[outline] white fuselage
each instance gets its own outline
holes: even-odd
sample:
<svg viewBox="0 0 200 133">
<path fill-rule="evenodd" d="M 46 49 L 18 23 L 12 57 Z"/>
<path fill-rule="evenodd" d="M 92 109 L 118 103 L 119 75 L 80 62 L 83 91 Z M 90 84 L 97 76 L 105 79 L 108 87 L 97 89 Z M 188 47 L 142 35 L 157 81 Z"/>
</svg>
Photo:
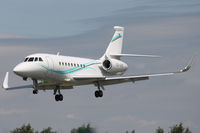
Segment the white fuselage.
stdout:
<svg viewBox="0 0 200 133">
<path fill-rule="evenodd" d="M 26 57 L 24 62 L 23 62 L 19 64 L 13 69 L 14 73 L 24 78 L 29 78 L 37 80 L 49 81 L 59 83 L 65 83 L 65 86 L 71 86 L 85 84 L 89 84 L 96 79 L 91 79 L 85 80 L 82 82 L 78 81 L 77 83 L 76 80 L 72 77 L 82 77 L 80 76 L 89 77 L 101 77 L 110 75 L 114 75 L 112 74 L 107 72 L 102 69 L 102 62 L 101 60 L 97 60 L 86 58 L 73 57 L 69 56 L 65 56 L 49 54 L 33 54 Z M 125 63 L 124 65 L 124 69 L 118 74 L 122 74 L 127 69 L 127 65 Z"/>
</svg>

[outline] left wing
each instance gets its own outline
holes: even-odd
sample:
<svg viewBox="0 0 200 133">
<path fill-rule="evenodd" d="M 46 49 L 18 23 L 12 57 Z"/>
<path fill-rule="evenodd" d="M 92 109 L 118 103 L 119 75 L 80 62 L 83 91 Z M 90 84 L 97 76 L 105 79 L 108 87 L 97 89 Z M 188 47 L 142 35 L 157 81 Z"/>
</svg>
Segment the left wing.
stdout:
<svg viewBox="0 0 200 133">
<path fill-rule="evenodd" d="M 127 82 L 132 82 L 144 80 L 148 80 L 150 77 L 163 76 L 172 75 L 188 71 L 191 67 L 192 63 L 194 59 L 194 56 L 193 56 L 189 63 L 185 68 L 175 72 L 163 73 L 158 74 L 154 74 L 142 75 L 134 76 L 118 77 L 114 77 L 106 78 L 103 80 L 99 80 L 100 84 L 103 85 L 109 85 L 122 83 Z"/>
<path fill-rule="evenodd" d="M 33 88 L 33 85 L 32 84 L 26 85 L 21 86 L 11 87 L 8 86 L 8 82 L 9 72 L 6 72 L 6 74 L 3 82 L 3 86 L 2 87 L 7 90 L 11 90 L 20 89 L 29 88 Z"/>
</svg>

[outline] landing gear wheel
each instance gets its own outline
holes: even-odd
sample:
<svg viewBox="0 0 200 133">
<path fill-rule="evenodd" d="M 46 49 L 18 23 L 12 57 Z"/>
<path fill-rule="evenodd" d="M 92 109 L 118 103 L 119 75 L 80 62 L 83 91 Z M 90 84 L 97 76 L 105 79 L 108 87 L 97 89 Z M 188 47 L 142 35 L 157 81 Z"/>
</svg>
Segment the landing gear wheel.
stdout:
<svg viewBox="0 0 200 133">
<path fill-rule="evenodd" d="M 99 93 L 99 97 L 103 97 L 103 92 L 104 91 L 100 90 L 97 92 Z"/>
<path fill-rule="evenodd" d="M 59 100 L 62 101 L 63 101 L 63 95 L 61 94 L 59 94 Z"/>
<path fill-rule="evenodd" d="M 38 90 L 33 90 L 33 94 L 38 94 Z"/>
<path fill-rule="evenodd" d="M 99 90 L 95 91 L 95 96 L 96 98 L 101 97 L 103 97 L 103 91 L 102 90 Z"/>
<path fill-rule="evenodd" d="M 55 95 L 55 100 L 58 101 L 59 101 L 59 95 Z"/>
<path fill-rule="evenodd" d="M 99 96 L 99 91 L 95 91 L 95 97 L 98 98 Z"/>
<path fill-rule="evenodd" d="M 58 101 L 63 101 L 63 95 L 61 94 L 57 95 L 55 95 L 55 100 Z"/>
</svg>

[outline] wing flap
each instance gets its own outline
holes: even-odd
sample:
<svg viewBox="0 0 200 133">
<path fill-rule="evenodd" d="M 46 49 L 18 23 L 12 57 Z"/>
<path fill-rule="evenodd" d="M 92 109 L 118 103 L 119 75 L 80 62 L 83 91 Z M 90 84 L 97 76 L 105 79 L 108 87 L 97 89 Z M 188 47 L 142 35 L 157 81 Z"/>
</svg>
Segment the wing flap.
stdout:
<svg viewBox="0 0 200 133">
<path fill-rule="evenodd" d="M 107 78 L 106 79 L 102 81 L 103 80 L 100 81 L 101 85 L 107 85 L 118 84 L 128 82 L 132 82 L 144 80 L 148 80 L 150 78 L 146 76 L 141 77 L 133 76 L 128 76 L 126 77 L 121 77 Z"/>
<path fill-rule="evenodd" d="M 90 75 L 92 76 L 88 75 L 90 76 L 86 75 L 82 75 L 78 76 L 73 76 L 73 79 L 78 80 L 89 80 L 93 79 L 102 80 L 107 78 L 104 76 L 94 76 Z"/>
</svg>

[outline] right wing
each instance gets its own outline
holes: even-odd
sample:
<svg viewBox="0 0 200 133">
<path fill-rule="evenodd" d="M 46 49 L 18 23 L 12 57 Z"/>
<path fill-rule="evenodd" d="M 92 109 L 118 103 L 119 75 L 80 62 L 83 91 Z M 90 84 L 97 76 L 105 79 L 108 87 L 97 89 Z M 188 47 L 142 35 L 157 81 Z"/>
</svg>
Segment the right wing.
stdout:
<svg viewBox="0 0 200 133">
<path fill-rule="evenodd" d="M 141 75 L 135 76 L 118 77 L 114 77 L 106 78 L 103 80 L 99 80 L 100 84 L 103 85 L 109 85 L 122 83 L 127 82 L 132 82 L 144 80 L 148 80 L 150 77 L 163 76 L 172 75 L 188 71 L 191 67 L 192 63 L 194 59 L 194 56 L 193 56 L 189 63 L 185 68 L 175 72 L 162 73 L 154 74 Z"/>
</svg>

